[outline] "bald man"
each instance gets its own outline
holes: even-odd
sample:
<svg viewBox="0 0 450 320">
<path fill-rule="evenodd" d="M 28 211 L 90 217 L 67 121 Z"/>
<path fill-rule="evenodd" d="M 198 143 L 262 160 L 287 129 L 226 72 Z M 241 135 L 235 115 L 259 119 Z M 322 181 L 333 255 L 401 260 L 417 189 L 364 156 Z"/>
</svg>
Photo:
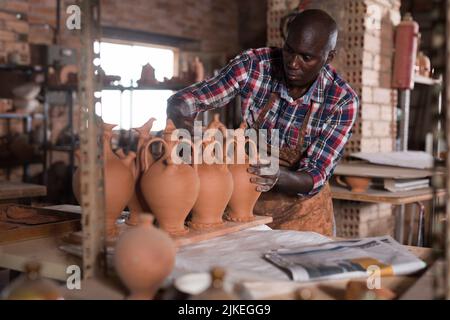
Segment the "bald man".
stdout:
<svg viewBox="0 0 450 320">
<path fill-rule="evenodd" d="M 356 118 L 359 101 L 357 95 L 330 65 L 336 54 L 335 50 L 338 33 L 336 22 L 325 12 L 320 10 L 306 10 L 296 15 L 289 23 L 287 37 L 283 48 L 264 48 L 247 50 L 235 58 L 216 76 L 182 90 L 171 97 L 168 101 L 167 115 L 174 121 L 177 127 L 191 128 L 195 118 L 199 112 L 221 107 L 227 104 L 235 96 L 240 95 L 242 103 L 242 115 L 249 127 L 257 129 L 278 129 L 280 145 L 280 170 L 267 176 L 262 165 L 252 165 L 248 171 L 254 175 L 251 181 L 257 190 L 263 192 L 254 209 L 255 214 L 268 215 L 273 217 L 272 228 L 306 231 L 313 231 L 326 235 L 332 235 L 334 219 L 331 193 L 327 183 L 343 153 L 344 146 L 350 137 L 352 127 Z"/>
</svg>

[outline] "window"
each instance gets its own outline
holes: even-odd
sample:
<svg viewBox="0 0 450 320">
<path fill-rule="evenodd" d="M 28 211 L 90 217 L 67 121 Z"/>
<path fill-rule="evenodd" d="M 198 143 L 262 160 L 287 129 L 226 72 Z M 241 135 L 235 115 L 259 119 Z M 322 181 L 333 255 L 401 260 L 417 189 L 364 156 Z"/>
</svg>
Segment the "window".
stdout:
<svg viewBox="0 0 450 320">
<path fill-rule="evenodd" d="M 121 77 L 120 84 L 125 87 L 136 87 L 137 82 L 140 78 L 143 64 L 150 63 L 155 70 L 155 76 L 157 80 L 162 82 L 165 77 L 169 79 L 173 77 L 175 69 L 175 57 L 176 49 L 167 47 L 102 42 L 100 45 L 101 66 L 106 75 L 116 75 Z M 122 92 L 119 90 L 102 90 L 102 106 L 101 110 L 97 110 L 97 114 L 101 115 L 105 122 L 118 124 L 120 128 L 125 130 L 143 125 L 151 116 L 157 119 L 152 129 L 153 131 L 161 130 L 165 127 L 167 99 L 174 93 L 170 90 L 126 90 Z"/>
</svg>

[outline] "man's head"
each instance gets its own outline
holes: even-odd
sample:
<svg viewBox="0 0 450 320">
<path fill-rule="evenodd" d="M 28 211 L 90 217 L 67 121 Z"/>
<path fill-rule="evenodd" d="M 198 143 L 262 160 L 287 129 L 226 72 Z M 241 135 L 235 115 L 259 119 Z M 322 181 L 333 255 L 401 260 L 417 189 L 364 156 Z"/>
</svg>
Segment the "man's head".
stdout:
<svg viewBox="0 0 450 320">
<path fill-rule="evenodd" d="M 286 80 L 290 86 L 299 87 L 305 87 L 310 85 L 317 77 L 324 65 L 331 62 L 336 54 L 335 49 L 338 32 L 337 25 L 333 18 L 323 11 L 315 10 L 306 10 L 296 15 L 289 24 L 288 29 L 288 34 L 283 49 L 283 63 Z"/>
</svg>

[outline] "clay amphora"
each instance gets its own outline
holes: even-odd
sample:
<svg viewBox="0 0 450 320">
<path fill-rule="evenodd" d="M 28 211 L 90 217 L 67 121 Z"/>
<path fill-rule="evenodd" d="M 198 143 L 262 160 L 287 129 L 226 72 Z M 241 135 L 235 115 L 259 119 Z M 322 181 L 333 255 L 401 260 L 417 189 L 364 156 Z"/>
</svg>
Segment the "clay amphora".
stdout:
<svg viewBox="0 0 450 320">
<path fill-rule="evenodd" d="M 200 183 L 197 174 L 197 169 L 195 164 L 191 165 L 184 163 L 176 164 L 173 160 L 171 154 L 176 148 L 180 141 L 171 141 L 171 134 L 176 129 L 172 121 L 169 119 L 165 128 L 163 138 L 156 138 L 152 139 L 145 145 L 143 150 L 144 154 L 143 172 L 141 180 L 141 187 L 144 197 L 161 228 L 173 236 L 177 236 L 185 234 L 189 231 L 184 225 L 185 220 L 197 199 L 199 191 Z M 150 149 L 151 145 L 157 142 L 162 142 L 164 149 L 164 155 L 158 160 L 153 159 Z"/>
<path fill-rule="evenodd" d="M 150 212 L 147 204 L 144 198 L 140 187 L 141 169 L 141 162 L 140 160 L 143 155 L 142 149 L 147 142 L 151 140 L 152 136 L 150 133 L 153 123 L 157 119 L 151 118 L 142 126 L 134 129 L 138 134 L 137 157 L 133 167 L 133 172 L 135 180 L 135 191 L 133 195 L 128 204 L 128 208 L 130 212 L 129 219 L 125 222 L 130 225 L 136 225 L 138 222 L 138 218 L 137 214 L 141 212 Z"/>
<path fill-rule="evenodd" d="M 125 285 L 130 291 L 129 299 L 133 299 L 148 300 L 153 298 L 158 289 L 165 279 L 172 271 L 175 261 L 176 248 L 174 243 L 170 237 L 164 232 L 158 229 L 153 226 L 153 216 L 150 214 L 143 213 L 139 215 L 139 222 L 136 227 L 130 228 L 120 235 L 116 243 L 114 260 L 116 272 Z"/>
<path fill-rule="evenodd" d="M 228 205 L 229 210 L 225 218 L 230 221 L 242 222 L 246 222 L 254 220 L 253 209 L 261 193 L 256 190 L 257 185 L 250 182 L 251 178 L 256 176 L 247 172 L 250 165 L 250 160 L 248 156 L 245 152 L 245 145 L 239 143 L 239 140 L 246 141 L 253 150 L 254 154 L 257 155 L 257 145 L 252 141 L 244 138 L 245 123 L 242 123 L 240 128 L 235 130 L 235 139 L 232 143 L 227 145 L 227 155 L 229 154 L 228 150 L 230 146 L 234 146 L 234 153 L 235 157 L 233 163 L 228 166 L 233 178 L 234 186 L 233 192 Z M 245 159 L 244 163 L 239 164 L 236 160 L 238 154 L 243 154 Z M 240 135 L 241 139 L 236 138 Z"/>
<path fill-rule="evenodd" d="M 210 164 L 204 162 L 204 157 L 202 163 L 198 165 L 198 174 L 200 181 L 200 188 L 199 195 L 192 211 L 192 218 L 189 224 L 193 229 L 200 230 L 213 228 L 221 226 L 223 223 L 222 217 L 225 209 L 231 197 L 233 190 L 233 178 L 227 167 L 223 145 L 223 141 L 215 141 L 214 137 L 210 138 L 206 137 L 203 141 L 203 152 L 213 160 L 215 156 L 214 151 L 214 144 L 216 144 L 220 154 L 219 156 L 222 163 L 210 163 L 214 161 L 209 161 Z M 226 134 L 226 128 L 219 120 L 219 114 L 216 114 L 213 121 L 209 124 L 207 132 L 214 136 L 216 130 L 220 130 L 224 138 Z"/>
<path fill-rule="evenodd" d="M 104 168 L 104 182 L 105 204 L 106 233 L 108 238 L 113 238 L 117 236 L 118 230 L 116 226 L 117 219 L 125 208 L 134 192 L 133 161 L 137 155 L 133 152 L 131 152 L 121 160 L 111 149 L 112 129 L 117 125 L 104 123 L 103 126 L 103 146 Z M 81 203 L 80 190 L 80 169 L 75 172 L 73 179 L 73 191 L 78 203 Z M 80 156 L 78 151 L 76 155 Z"/>
</svg>

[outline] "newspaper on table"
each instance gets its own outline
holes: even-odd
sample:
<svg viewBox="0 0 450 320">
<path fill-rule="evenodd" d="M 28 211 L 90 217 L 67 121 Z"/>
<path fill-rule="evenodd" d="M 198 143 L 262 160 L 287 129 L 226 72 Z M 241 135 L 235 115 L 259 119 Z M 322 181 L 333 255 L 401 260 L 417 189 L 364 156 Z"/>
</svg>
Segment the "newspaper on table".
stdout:
<svg viewBox="0 0 450 320">
<path fill-rule="evenodd" d="M 303 247 L 296 249 L 279 249 L 268 252 L 264 255 L 265 258 L 279 267 L 289 272 L 294 281 L 334 280 L 341 279 L 361 277 L 367 277 L 369 268 L 377 268 L 380 272 L 380 276 L 405 275 L 416 272 L 426 267 L 426 263 L 418 258 L 397 242 L 390 236 L 379 237 L 351 240 L 329 242 L 317 245 Z"/>
</svg>

